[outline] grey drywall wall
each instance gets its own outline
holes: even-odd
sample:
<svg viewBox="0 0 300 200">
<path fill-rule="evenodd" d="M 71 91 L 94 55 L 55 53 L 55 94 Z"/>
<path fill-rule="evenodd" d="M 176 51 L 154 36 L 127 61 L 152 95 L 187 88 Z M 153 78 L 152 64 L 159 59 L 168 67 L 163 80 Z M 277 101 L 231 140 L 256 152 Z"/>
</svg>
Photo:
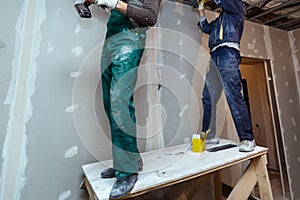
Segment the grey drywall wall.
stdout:
<svg viewBox="0 0 300 200">
<path fill-rule="evenodd" d="M 16 62 L 15 55 L 19 48 L 17 42 L 16 29 L 16 25 L 20 11 L 21 13 L 22 5 L 15 2 L 11 3 L 12 2 L 1 2 L 2 5 L 0 9 L 0 16 L 2 20 L 0 22 L 1 29 L 0 30 L 0 64 L 1 68 L 0 85 L 0 142 L 0 146 L 1 150 L 0 151 L 1 155 L 0 162 L 1 163 L 0 167 L 1 173 L 3 170 L 3 162 L 5 154 L 2 150 L 3 150 L 5 140 L 8 126 L 10 111 L 11 113 L 10 104 L 10 98 L 7 92 L 11 86 L 11 82 L 12 76 L 11 76 L 13 69 L 12 64 Z M 2 180 L 0 177 L 0 187 Z M 0 195 L 1 193 L 1 186 L 0 188 Z"/>
<path fill-rule="evenodd" d="M 195 75 L 196 76 L 202 77 L 201 82 L 198 82 L 199 86 L 203 86 L 203 74 L 200 73 L 196 67 L 201 67 L 195 65 L 198 58 L 201 53 L 201 37 L 203 35 L 197 26 L 198 18 L 198 14 L 188 6 L 182 6 L 182 4 L 168 1 L 163 1 L 160 14 L 159 27 L 173 30 L 175 34 L 163 34 L 161 41 L 161 47 L 171 47 L 166 51 L 162 51 L 160 55 L 163 61 L 164 66 L 160 68 L 161 81 L 162 85 L 161 92 L 161 104 L 167 113 L 167 117 L 165 125 L 163 128 L 165 145 L 171 146 L 184 143 L 184 141 L 190 139 L 191 134 L 197 132 L 197 128 L 194 123 L 198 124 L 200 120 L 199 116 L 193 119 L 192 120 L 188 114 L 198 109 L 201 112 L 199 108 L 193 106 L 191 102 L 193 93 L 197 96 L 201 96 L 200 90 L 197 91 L 193 85 L 192 81 Z M 188 40 L 194 40 L 199 45 L 198 49 L 193 48 L 192 41 Z M 171 91 L 170 88 L 178 88 L 178 92 Z M 185 38 L 181 34 L 185 34 Z M 167 80 L 171 77 L 171 81 Z M 200 105 L 198 100 L 197 105 Z"/>
<path fill-rule="evenodd" d="M 9 2 L 2 2 L 2 5 L 0 9 L 0 17 L 2 20 L 0 22 L 1 29 L 0 30 L 0 67 L 1 71 L 0 82 L 0 149 L 1 147 L 0 153 L 2 153 L 3 146 L 7 129 L 9 108 L 9 105 L 7 105 L 6 98 L 7 91 L 10 84 L 11 78 L 12 69 L 11 65 L 14 59 L 15 49 L 15 26 L 17 19 L 22 7 L 22 4 L 16 4 L 12 6 Z M 3 161 L 1 155 L 0 164 Z M 0 165 L 0 172 L 2 169 L 2 165 Z M 2 19 L 9 19 L 7 21 Z"/>
<path fill-rule="evenodd" d="M 80 111 L 86 107 L 81 101 L 77 103 L 78 97 L 74 96 L 76 89 L 74 83 L 81 75 L 92 82 L 89 84 L 84 84 L 83 87 L 91 86 L 90 88 L 86 88 L 87 94 L 80 90 L 83 100 L 89 99 L 88 106 L 95 102 L 92 95 L 96 94 L 95 90 L 97 86 L 98 77 L 99 67 L 98 62 L 100 53 L 96 47 L 103 41 L 105 32 L 105 23 L 108 16 L 99 9 L 92 8 L 94 18 L 85 20 L 78 17 L 73 7 L 74 1 L 63 2 L 59 1 L 46 1 L 45 13 L 39 13 L 40 15 L 45 14 L 46 18 L 41 27 L 42 40 L 40 45 L 39 66 L 35 87 L 35 93 L 32 99 L 32 105 L 34 105 L 32 118 L 27 125 L 28 142 L 27 147 L 28 164 L 26 168 L 26 175 L 27 179 L 25 187 L 21 192 L 22 199 L 39 199 L 42 195 L 44 199 L 86 199 L 86 193 L 78 189 L 79 184 L 82 180 L 81 165 L 96 161 L 88 152 L 89 148 L 84 146 L 80 136 L 88 135 L 89 129 L 83 130 L 81 124 L 78 125 L 73 115 L 76 110 Z M 99 153 L 107 149 L 105 145 L 98 147 Z M 86 58 L 93 60 L 93 65 L 89 65 L 89 61 L 84 62 Z M 86 119 L 85 123 L 92 120 Z M 95 113 L 92 111 L 90 116 Z M 93 68 L 86 69 L 91 66 Z M 81 65 L 85 63 L 88 65 Z"/>
<path fill-rule="evenodd" d="M 79 138 L 72 115 L 72 92 L 77 71 L 87 54 L 103 40 L 105 31 L 105 21 L 108 16 L 97 8 L 93 13 L 95 18 L 85 21 L 79 18 L 73 8 L 74 2 L 48 1 L 16 1 L 12 2 L 6 2 L 1 7 L 1 18 L 10 21 L 1 20 L 1 38 L 5 46 L 1 50 L 1 108 L 1 149 L 2 157 L 1 166 L 0 199 L 86 199 L 86 195 L 77 188 L 82 180 L 81 164 L 96 161 L 86 150 Z M 20 98 L 16 100 L 16 94 L 25 92 L 19 89 L 23 86 L 17 84 L 23 80 L 26 84 L 26 95 L 19 94 Z M 9 109 L 22 109 L 26 112 L 20 117 L 10 113 Z M 9 127 L 8 120 L 19 123 L 22 128 L 15 132 L 13 127 Z M 9 84 L 16 87 L 9 89 Z M 26 43 L 34 38 L 31 44 Z M 22 144 L 15 141 L 19 138 Z M 26 68 L 30 69 L 23 72 Z"/>
<path fill-rule="evenodd" d="M 242 48 L 242 54 L 247 57 L 267 59 L 270 60 L 274 80 L 270 84 L 274 83 L 278 110 L 279 114 L 282 135 L 287 166 L 289 179 L 289 183 L 291 188 L 290 192 L 293 199 L 299 198 L 299 179 L 296 177 L 299 177 L 299 149 L 298 140 L 300 116 L 299 100 L 299 96 L 295 71 L 298 67 L 294 65 L 290 42 L 289 33 L 284 31 L 264 26 L 253 25 L 253 23 L 246 23 L 246 25 L 243 37 Z M 264 38 L 264 42 L 259 42 L 260 38 Z"/>
<path fill-rule="evenodd" d="M 300 28 L 297 29 L 289 32 L 290 36 L 291 52 L 291 53 L 293 57 L 293 61 L 295 68 L 295 72 L 297 80 L 298 86 L 298 93 L 300 96 L 300 50 L 299 52 L 300 46 Z M 300 105 L 300 102 L 299 103 Z"/>
</svg>

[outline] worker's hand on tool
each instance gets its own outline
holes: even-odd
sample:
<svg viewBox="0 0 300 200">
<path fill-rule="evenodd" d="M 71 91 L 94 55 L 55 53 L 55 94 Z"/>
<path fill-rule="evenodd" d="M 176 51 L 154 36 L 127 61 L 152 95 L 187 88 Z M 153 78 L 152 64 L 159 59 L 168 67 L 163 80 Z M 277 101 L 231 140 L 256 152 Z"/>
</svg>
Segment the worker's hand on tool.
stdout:
<svg viewBox="0 0 300 200">
<path fill-rule="evenodd" d="M 199 3 L 198 11 L 199 10 L 204 10 L 204 4 L 206 0 L 200 0 Z"/>
<path fill-rule="evenodd" d="M 118 2 L 118 0 L 94 0 L 94 3 L 98 5 L 99 6 L 103 6 L 103 5 L 113 9 L 115 8 Z"/>
</svg>

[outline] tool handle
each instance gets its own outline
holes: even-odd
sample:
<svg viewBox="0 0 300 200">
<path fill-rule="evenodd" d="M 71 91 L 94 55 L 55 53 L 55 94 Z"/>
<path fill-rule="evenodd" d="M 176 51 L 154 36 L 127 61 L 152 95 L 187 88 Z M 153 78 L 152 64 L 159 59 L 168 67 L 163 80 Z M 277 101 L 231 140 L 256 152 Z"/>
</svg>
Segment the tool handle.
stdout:
<svg viewBox="0 0 300 200">
<path fill-rule="evenodd" d="M 107 6 L 103 5 L 100 5 L 100 7 L 106 11 L 108 14 L 108 10 Z"/>
<path fill-rule="evenodd" d="M 207 150 L 207 151 L 212 152 L 214 152 L 227 149 L 232 148 L 238 146 L 234 144 L 226 144 L 224 145 L 215 147 L 208 149 Z"/>
</svg>

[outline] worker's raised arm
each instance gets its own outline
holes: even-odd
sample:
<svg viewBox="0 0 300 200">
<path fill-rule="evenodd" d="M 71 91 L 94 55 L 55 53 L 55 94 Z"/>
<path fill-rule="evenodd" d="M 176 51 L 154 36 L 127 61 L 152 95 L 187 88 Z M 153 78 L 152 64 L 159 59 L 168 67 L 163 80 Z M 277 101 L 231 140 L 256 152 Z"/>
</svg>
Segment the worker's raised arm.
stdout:
<svg viewBox="0 0 300 200">
<path fill-rule="evenodd" d="M 210 34 L 211 32 L 212 26 L 209 22 L 208 24 L 205 14 L 204 7 L 205 0 L 201 0 L 199 4 L 198 11 L 199 17 L 200 15 L 200 20 L 198 24 L 198 25 L 202 31 L 203 32 L 207 34 Z"/>
<path fill-rule="evenodd" d="M 216 5 L 226 11 L 242 15 L 245 15 L 246 11 L 245 10 L 245 5 L 243 1 L 241 0 L 211 0 L 216 3 Z"/>
<path fill-rule="evenodd" d="M 141 6 L 135 5 L 118 0 L 94 0 L 94 3 L 100 6 L 103 5 L 119 11 L 134 20 L 138 23 L 142 25 L 149 26 L 154 26 L 157 20 L 160 3 L 161 0 L 144 0 Z"/>
</svg>

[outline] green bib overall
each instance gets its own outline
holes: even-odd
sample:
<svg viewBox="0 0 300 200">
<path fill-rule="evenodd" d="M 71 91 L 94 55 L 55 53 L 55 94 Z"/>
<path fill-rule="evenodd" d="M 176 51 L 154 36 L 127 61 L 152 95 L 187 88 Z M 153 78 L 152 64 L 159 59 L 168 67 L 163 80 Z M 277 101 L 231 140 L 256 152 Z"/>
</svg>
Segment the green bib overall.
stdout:
<svg viewBox="0 0 300 200">
<path fill-rule="evenodd" d="M 113 167 L 115 170 L 115 177 L 118 178 L 124 177 L 137 172 L 137 164 L 140 157 L 139 151 L 137 146 L 136 133 L 136 127 L 135 108 L 133 104 L 133 95 L 137 79 L 138 71 L 138 67 L 145 47 L 146 31 L 147 28 L 143 28 L 135 29 L 130 19 L 123 14 L 116 10 L 112 10 L 107 26 L 107 31 L 101 58 L 101 76 L 104 107 L 110 123 L 112 144 Z"/>
</svg>

